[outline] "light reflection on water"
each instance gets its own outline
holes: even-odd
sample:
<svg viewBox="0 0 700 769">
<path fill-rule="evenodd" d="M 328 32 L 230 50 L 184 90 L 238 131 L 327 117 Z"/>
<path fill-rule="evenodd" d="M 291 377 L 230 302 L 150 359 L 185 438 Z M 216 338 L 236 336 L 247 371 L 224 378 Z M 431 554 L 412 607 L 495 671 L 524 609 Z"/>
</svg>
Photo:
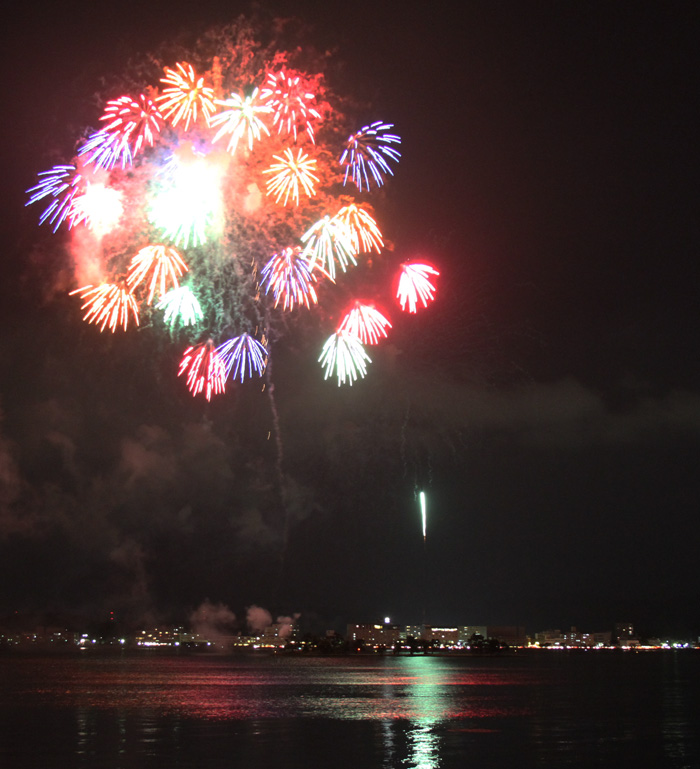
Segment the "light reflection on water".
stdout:
<svg viewBox="0 0 700 769">
<path fill-rule="evenodd" d="M 251 769 L 279 764 L 288 767 L 314 766 L 452 769 L 469 762 L 486 766 L 551 767 L 663 767 L 671 769 L 700 766 L 700 722 L 693 706 L 698 694 L 700 656 L 659 655 L 619 658 L 605 656 L 578 658 L 541 654 L 499 658 L 389 657 L 360 658 L 143 656 L 37 659 L 0 657 L 0 767 L 45 766 L 91 768 L 230 766 L 229 755 L 240 756 L 236 763 Z M 39 723 L 43 745 L 31 743 Z"/>
</svg>

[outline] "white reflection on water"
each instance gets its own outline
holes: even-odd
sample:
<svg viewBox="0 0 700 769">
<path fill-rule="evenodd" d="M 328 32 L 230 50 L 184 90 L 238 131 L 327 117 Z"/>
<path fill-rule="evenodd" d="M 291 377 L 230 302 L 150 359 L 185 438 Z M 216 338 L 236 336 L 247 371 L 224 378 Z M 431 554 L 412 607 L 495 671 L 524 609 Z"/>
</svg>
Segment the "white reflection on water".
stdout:
<svg viewBox="0 0 700 769">
<path fill-rule="evenodd" d="M 409 710 L 412 715 L 406 736 L 409 755 L 402 763 L 417 769 L 435 769 L 439 767 L 440 737 L 435 728 L 449 711 L 449 699 L 446 693 L 443 673 L 427 657 L 405 659 L 403 672 L 412 678 L 411 683 L 406 688 L 406 694 L 409 700 Z M 394 746 L 393 724 L 389 723 L 385 731 L 385 761 L 391 757 L 387 766 L 392 766 L 395 753 Z"/>
</svg>

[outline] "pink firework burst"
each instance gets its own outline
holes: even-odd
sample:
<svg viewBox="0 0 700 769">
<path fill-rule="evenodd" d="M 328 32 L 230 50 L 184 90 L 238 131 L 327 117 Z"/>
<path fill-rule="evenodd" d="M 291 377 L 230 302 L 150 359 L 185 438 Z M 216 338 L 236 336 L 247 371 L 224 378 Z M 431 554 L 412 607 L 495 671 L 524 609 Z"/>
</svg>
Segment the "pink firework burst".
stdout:
<svg viewBox="0 0 700 769">
<path fill-rule="evenodd" d="M 292 134 L 296 142 L 298 125 L 305 129 L 311 141 L 315 143 L 314 129 L 311 119 L 320 119 L 320 114 L 312 105 L 316 95 L 310 91 L 305 77 L 301 74 L 290 70 L 286 71 L 282 70 L 276 73 L 269 73 L 264 87 L 261 92 L 261 101 L 272 109 L 273 116 L 273 126 L 277 127 L 278 133 Z"/>
<path fill-rule="evenodd" d="M 217 353 L 211 339 L 206 342 L 187 348 L 181 360 L 178 375 L 187 374 L 187 386 L 194 397 L 203 392 L 208 402 L 213 394 L 220 394 L 225 391 L 226 369 L 223 362 Z"/>
<path fill-rule="evenodd" d="M 156 138 L 162 127 L 164 119 L 156 103 L 144 94 L 140 94 L 136 100 L 127 95 L 108 102 L 101 120 L 108 122 L 103 131 L 119 136 L 129 141 L 131 154 L 133 157 L 146 146 L 153 146 Z"/>
</svg>

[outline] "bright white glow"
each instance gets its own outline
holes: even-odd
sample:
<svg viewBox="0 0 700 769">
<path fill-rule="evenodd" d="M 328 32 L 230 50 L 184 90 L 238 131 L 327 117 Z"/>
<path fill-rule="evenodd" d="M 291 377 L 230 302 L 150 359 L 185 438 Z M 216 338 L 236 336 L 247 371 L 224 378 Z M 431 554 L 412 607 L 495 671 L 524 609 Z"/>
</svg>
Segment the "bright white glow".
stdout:
<svg viewBox="0 0 700 769">
<path fill-rule="evenodd" d="M 422 527 L 423 537 L 425 541 L 427 530 L 426 504 L 425 498 L 425 494 L 422 490 L 420 493 L 420 501 L 422 521 Z"/>
</svg>

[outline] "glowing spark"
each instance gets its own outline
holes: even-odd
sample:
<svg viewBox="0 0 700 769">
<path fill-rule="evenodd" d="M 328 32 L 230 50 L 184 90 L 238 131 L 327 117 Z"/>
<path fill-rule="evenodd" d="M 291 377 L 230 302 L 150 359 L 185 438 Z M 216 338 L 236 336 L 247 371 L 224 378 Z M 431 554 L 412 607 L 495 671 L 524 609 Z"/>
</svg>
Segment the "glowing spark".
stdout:
<svg viewBox="0 0 700 769">
<path fill-rule="evenodd" d="M 318 299 L 313 284 L 316 279 L 312 272 L 307 259 L 299 247 L 289 247 L 273 255 L 261 270 L 262 279 L 261 284 L 267 294 L 272 289 L 276 307 L 282 299 L 284 310 L 292 310 L 294 306 L 303 304 L 309 309 L 310 302 L 317 303 Z"/>
<path fill-rule="evenodd" d="M 232 92 L 230 99 L 216 101 L 216 103 L 230 108 L 213 116 L 210 122 L 212 126 L 222 125 L 212 140 L 216 142 L 222 135 L 231 134 L 227 149 L 233 155 L 239 141 L 246 135 L 249 152 L 252 149 L 254 140 L 260 140 L 263 132 L 269 136 L 269 130 L 259 115 L 271 112 L 271 107 L 256 103 L 258 88 L 247 98 Z"/>
<path fill-rule="evenodd" d="M 339 326 L 339 330 L 345 332 L 358 338 L 364 344 L 374 345 L 378 343 L 381 337 L 386 338 L 387 334 L 386 327 L 391 328 L 391 324 L 387 318 L 373 306 L 356 302 L 353 308 L 348 312 Z"/>
<path fill-rule="evenodd" d="M 95 287 L 89 285 L 73 291 L 70 295 L 79 294 L 82 299 L 86 300 L 80 309 L 87 310 L 82 320 L 100 325 L 101 332 L 107 325 L 114 334 L 118 325 L 126 331 L 131 313 L 137 326 L 139 322 L 138 306 L 131 291 L 109 283 L 104 283 Z"/>
<path fill-rule="evenodd" d="M 212 394 L 222 394 L 225 390 L 226 371 L 223 363 L 215 351 L 212 340 L 188 348 L 183 355 L 177 376 L 187 373 L 187 386 L 194 397 L 203 392 L 207 400 L 211 399 Z"/>
<path fill-rule="evenodd" d="M 307 90 L 300 75 L 285 73 L 283 70 L 277 73 L 268 73 L 266 84 L 261 93 L 261 100 L 268 105 L 273 114 L 273 125 L 277 127 L 278 133 L 292 133 L 296 143 L 297 138 L 297 123 L 303 124 L 311 141 L 315 144 L 315 139 L 313 126 L 309 118 L 320 118 L 319 112 L 311 105 L 311 101 L 315 99 L 315 95 Z"/>
<path fill-rule="evenodd" d="M 402 264 L 397 293 L 397 297 L 400 302 L 402 310 L 406 310 L 406 303 L 409 307 L 409 312 L 416 313 L 418 299 L 422 302 L 423 307 L 427 307 L 428 302 L 434 299 L 435 286 L 430 281 L 430 275 L 438 276 L 439 272 L 429 265 L 416 263 L 408 264 Z"/>
<path fill-rule="evenodd" d="M 69 227 L 71 226 L 70 217 L 75 196 L 84 186 L 85 182 L 84 178 L 73 165 L 57 165 L 48 171 L 40 172 L 38 184 L 26 191 L 31 196 L 26 206 L 48 197 L 52 200 L 40 217 L 40 225 L 47 221 L 53 225 L 53 231 L 56 232 L 59 226 L 69 217 Z"/>
<path fill-rule="evenodd" d="M 131 290 L 140 284 L 151 272 L 151 278 L 147 300 L 147 304 L 151 305 L 156 289 L 158 289 L 159 297 L 163 297 L 167 290 L 168 281 L 172 282 L 174 288 L 178 288 L 178 279 L 188 268 L 178 252 L 174 248 L 161 245 L 143 247 L 132 259 L 128 269 L 127 284 Z"/>
<path fill-rule="evenodd" d="M 185 121 L 184 130 L 188 130 L 191 123 L 196 123 L 200 113 L 208 126 L 211 116 L 215 111 L 214 95 L 213 88 L 204 85 L 204 77 L 198 77 L 190 64 L 182 62 L 176 65 L 179 72 L 166 67 L 166 78 L 161 78 L 161 82 L 170 86 L 164 89 L 162 95 L 158 97 L 157 101 L 162 103 L 162 113 L 166 119 L 171 119 L 172 126 L 176 127 L 181 120 Z"/>
<path fill-rule="evenodd" d="M 246 376 L 250 378 L 254 374 L 263 375 L 267 360 L 267 351 L 263 345 L 248 334 L 245 333 L 224 343 L 217 348 L 216 352 L 224 365 L 227 376 L 231 374 L 233 379 L 239 379 L 242 383 Z"/>
<path fill-rule="evenodd" d="M 296 205 L 299 204 L 299 191 L 300 184 L 306 194 L 311 197 L 315 195 L 314 183 L 319 181 L 318 177 L 313 173 L 316 168 L 316 160 L 311 158 L 299 148 L 295 159 L 291 149 L 287 148 L 284 152 L 284 158 L 273 154 L 273 158 L 279 161 L 262 172 L 266 174 L 274 174 L 267 182 L 267 195 L 276 194 L 275 203 L 278 203 L 284 194 L 283 205 L 287 205 L 290 194 Z"/>
<path fill-rule="evenodd" d="M 182 326 L 194 325 L 204 317 L 199 303 L 195 296 L 189 287 L 185 286 L 180 286 L 167 292 L 156 305 L 156 308 L 164 310 L 164 320 L 172 329 L 178 320 Z"/>
<path fill-rule="evenodd" d="M 122 193 L 101 183 L 87 183 L 85 194 L 73 197 L 73 205 L 70 214 L 70 227 L 74 226 L 82 221 L 99 236 L 105 235 L 115 228 L 123 213 Z"/>
<path fill-rule="evenodd" d="M 151 219 L 156 226 L 162 229 L 166 237 L 170 239 L 177 245 L 186 248 L 190 245 L 195 246 L 207 241 L 207 229 L 215 224 L 222 210 L 221 185 L 221 170 L 217 165 L 194 153 L 184 150 L 173 156 L 164 170 L 161 188 L 152 199 L 150 210 Z"/>
<path fill-rule="evenodd" d="M 344 185 L 350 175 L 360 191 L 370 188 L 370 178 L 368 170 L 377 186 L 382 186 L 384 181 L 383 175 L 387 173 L 393 175 L 387 160 L 398 162 L 401 157 L 399 151 L 389 145 L 402 143 L 400 137 L 394 134 L 385 133 L 394 126 L 378 121 L 362 128 L 348 138 L 345 149 L 340 159 L 341 165 L 346 165 Z"/>
<path fill-rule="evenodd" d="M 319 361 L 325 369 L 324 379 L 328 379 L 335 369 L 339 386 L 347 381 L 351 386 L 358 377 L 365 377 L 367 364 L 371 361 L 359 339 L 344 331 L 340 330 L 331 335 L 324 345 Z"/>
<path fill-rule="evenodd" d="M 426 503 L 425 494 L 422 490 L 419 495 L 420 499 L 420 503 L 422 522 L 422 530 L 424 542 L 426 541 L 427 526 Z"/>
<path fill-rule="evenodd" d="M 382 234 L 378 227 L 375 219 L 363 209 L 355 204 L 351 204 L 340 209 L 334 218 L 345 226 L 348 231 L 353 250 L 356 254 L 368 253 L 374 249 L 379 254 L 383 245 Z"/>
<path fill-rule="evenodd" d="M 301 236 L 301 242 L 305 244 L 304 252 L 309 260 L 309 265 L 312 270 L 318 263 L 321 270 L 333 281 L 335 280 L 336 266 L 336 259 L 342 271 L 345 272 L 349 263 L 356 265 L 355 254 L 350 233 L 347 227 L 337 219 L 325 216 L 315 224 Z"/>
</svg>

